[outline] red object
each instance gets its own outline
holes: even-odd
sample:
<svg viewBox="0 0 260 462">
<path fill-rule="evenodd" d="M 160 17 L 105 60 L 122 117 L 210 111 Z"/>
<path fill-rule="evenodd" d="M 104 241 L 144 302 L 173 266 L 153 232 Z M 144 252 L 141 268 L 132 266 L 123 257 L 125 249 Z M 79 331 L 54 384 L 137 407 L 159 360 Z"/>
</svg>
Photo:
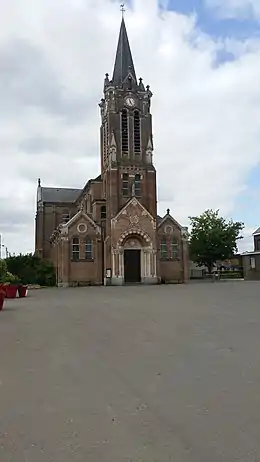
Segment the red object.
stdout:
<svg viewBox="0 0 260 462">
<path fill-rule="evenodd" d="M 4 286 L 2 285 L 0 285 L 0 312 L 3 309 L 4 301 L 6 295 L 6 291 Z"/>
<path fill-rule="evenodd" d="M 28 286 L 21 286 L 21 288 L 20 286 L 18 290 L 19 294 L 19 297 L 22 298 L 27 296 L 27 294 Z"/>
<path fill-rule="evenodd" d="M 6 294 L 6 298 L 16 298 L 17 296 L 18 289 L 18 285 L 7 285 L 5 286 Z"/>
<path fill-rule="evenodd" d="M 5 297 L 4 294 L 0 294 L 0 312 L 3 308 L 4 302 Z"/>
</svg>

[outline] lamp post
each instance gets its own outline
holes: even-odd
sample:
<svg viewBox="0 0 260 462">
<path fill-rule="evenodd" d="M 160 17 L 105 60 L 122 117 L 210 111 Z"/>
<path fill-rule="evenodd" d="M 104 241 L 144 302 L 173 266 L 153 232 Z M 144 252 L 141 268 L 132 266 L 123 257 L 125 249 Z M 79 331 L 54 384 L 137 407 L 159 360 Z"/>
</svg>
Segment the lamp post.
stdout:
<svg viewBox="0 0 260 462">
<path fill-rule="evenodd" d="M 2 248 L 6 249 L 5 250 L 5 258 L 8 258 L 8 253 L 9 253 L 7 248 L 8 247 L 3 244 L 2 243 L 2 234 L 0 234 L 0 261 L 2 258 Z"/>
<path fill-rule="evenodd" d="M 106 285 L 105 283 L 106 279 L 105 274 L 105 267 L 104 248 L 105 230 L 105 225 L 104 221 L 101 221 L 101 256 L 102 274 L 102 285 Z"/>
<path fill-rule="evenodd" d="M 8 254 L 8 252 L 7 247 L 3 244 L 1 244 L 0 259 L 1 261 L 2 257 L 2 248 L 5 248 L 6 257 L 4 258 L 7 258 Z"/>
</svg>

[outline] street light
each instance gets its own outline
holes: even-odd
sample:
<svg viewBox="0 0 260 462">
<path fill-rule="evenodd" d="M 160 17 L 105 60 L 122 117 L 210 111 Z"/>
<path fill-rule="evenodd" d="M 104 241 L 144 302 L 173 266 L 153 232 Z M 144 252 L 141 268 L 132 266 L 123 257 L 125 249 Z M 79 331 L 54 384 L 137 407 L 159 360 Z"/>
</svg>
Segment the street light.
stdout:
<svg viewBox="0 0 260 462">
<path fill-rule="evenodd" d="M 3 243 L 2 245 L 2 234 L 0 234 L 0 261 L 2 258 L 2 248 L 5 248 L 6 258 L 8 258 L 8 252 L 7 245 L 6 247 Z"/>
</svg>

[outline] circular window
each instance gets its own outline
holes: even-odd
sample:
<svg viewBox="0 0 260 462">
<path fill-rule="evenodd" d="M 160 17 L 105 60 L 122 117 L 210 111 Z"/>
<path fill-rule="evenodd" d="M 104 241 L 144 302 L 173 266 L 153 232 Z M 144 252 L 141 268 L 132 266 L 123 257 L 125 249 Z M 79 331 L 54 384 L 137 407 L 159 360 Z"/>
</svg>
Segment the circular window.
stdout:
<svg viewBox="0 0 260 462">
<path fill-rule="evenodd" d="M 165 228 L 165 233 L 168 234 L 172 234 L 173 232 L 173 227 L 169 225 L 166 225 Z"/>
<path fill-rule="evenodd" d="M 87 230 L 88 229 L 86 224 L 84 223 L 80 223 L 79 225 L 78 223 L 77 230 L 79 233 L 85 233 Z"/>
</svg>

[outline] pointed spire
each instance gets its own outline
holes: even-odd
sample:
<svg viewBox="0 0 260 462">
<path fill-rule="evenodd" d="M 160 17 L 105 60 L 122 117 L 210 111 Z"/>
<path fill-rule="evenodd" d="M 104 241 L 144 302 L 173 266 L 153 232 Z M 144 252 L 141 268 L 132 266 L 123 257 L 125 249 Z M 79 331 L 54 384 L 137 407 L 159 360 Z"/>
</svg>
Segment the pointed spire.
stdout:
<svg viewBox="0 0 260 462">
<path fill-rule="evenodd" d="M 112 81 L 113 85 L 117 86 L 121 86 L 126 79 L 131 76 L 134 84 L 137 84 L 137 81 L 133 61 L 130 47 L 126 29 L 124 18 L 122 18 L 118 44 L 117 49 L 115 62 L 113 76 Z"/>
<path fill-rule="evenodd" d="M 153 146 L 151 137 L 149 137 L 146 151 L 146 161 L 148 164 L 152 164 L 153 152 Z"/>
<path fill-rule="evenodd" d="M 152 141 L 150 136 L 148 142 L 147 147 L 147 151 L 153 151 L 153 146 Z"/>
<path fill-rule="evenodd" d="M 141 78 L 139 78 L 139 86 L 138 87 L 139 91 L 145 91 L 145 88 L 143 83 L 143 79 Z"/>
<path fill-rule="evenodd" d="M 115 139 L 114 131 L 113 130 L 111 137 L 110 147 L 113 148 L 111 147 L 117 148 L 116 142 Z"/>
<path fill-rule="evenodd" d="M 110 82 L 109 81 L 109 74 L 107 73 L 105 74 L 104 85 L 104 89 L 108 86 Z"/>
</svg>

